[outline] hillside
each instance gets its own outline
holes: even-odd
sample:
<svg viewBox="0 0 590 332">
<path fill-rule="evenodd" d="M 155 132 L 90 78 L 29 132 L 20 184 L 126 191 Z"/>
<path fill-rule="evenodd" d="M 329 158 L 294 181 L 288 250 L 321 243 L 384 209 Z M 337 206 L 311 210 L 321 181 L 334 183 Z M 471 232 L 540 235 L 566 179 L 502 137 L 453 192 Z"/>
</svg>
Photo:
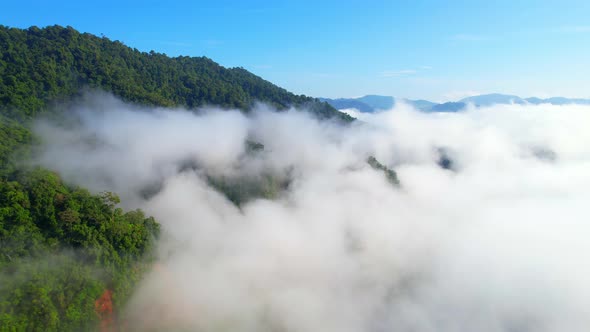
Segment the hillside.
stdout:
<svg viewBox="0 0 590 332">
<path fill-rule="evenodd" d="M 37 140 L 29 128 L 31 120 L 53 110 L 55 105 L 67 103 L 89 89 L 107 91 L 126 101 L 151 106 L 179 106 L 191 109 L 207 105 L 241 109 L 247 113 L 259 100 L 281 110 L 292 106 L 307 110 L 320 119 L 334 118 L 350 122 L 352 118 L 313 98 L 293 94 L 241 68 L 225 68 L 204 57 L 171 57 L 153 52 L 141 52 L 119 42 L 76 31 L 70 27 L 53 26 L 41 29 L 34 27 L 25 30 L 0 26 L 0 331 L 68 331 L 95 330 L 99 324 L 117 325 L 117 316 L 145 271 L 149 268 L 154 256 L 153 248 L 159 233 L 159 223 L 139 210 L 126 212 L 117 207 L 119 200 L 115 193 L 90 194 L 87 190 L 64 183 L 57 174 L 40 168 L 23 167 L 20 161 L 32 152 L 31 148 Z M 249 195 L 264 193 L 275 188 L 266 183 L 234 188 L 233 183 L 216 181 L 213 185 L 236 202 L 247 199 Z"/>
<path fill-rule="evenodd" d="M 172 58 L 156 52 L 143 52 L 107 38 L 79 32 L 71 27 L 63 27 L 55 25 L 41 29 L 34 26 L 25 30 L 0 26 L 0 105 L 3 113 L 12 117 L 25 118 L 33 116 L 45 110 L 53 102 L 67 100 L 85 88 L 96 88 L 110 92 L 127 101 L 156 106 L 183 106 L 189 108 L 210 105 L 248 110 L 258 101 L 267 103 L 278 109 L 284 109 L 291 106 L 305 108 L 320 118 L 337 118 L 350 121 L 349 117 L 337 111 L 332 107 L 313 98 L 291 93 L 241 68 L 226 68 L 205 57 L 195 57 L 181 56 Z"/>
<path fill-rule="evenodd" d="M 152 248 L 159 233 L 159 226 L 153 218 L 145 216 L 140 210 L 125 212 L 116 206 L 118 202 L 117 196 L 110 193 L 92 195 L 84 189 L 69 187 L 62 183 L 56 174 L 41 169 L 15 174 L 11 180 L 0 179 L 0 331 L 69 331 L 94 330 L 101 320 L 112 319 L 113 313 L 124 305 L 145 270 L 149 267 L 153 257 Z M 99 302 L 100 296 L 107 296 L 103 304 Z"/>
</svg>

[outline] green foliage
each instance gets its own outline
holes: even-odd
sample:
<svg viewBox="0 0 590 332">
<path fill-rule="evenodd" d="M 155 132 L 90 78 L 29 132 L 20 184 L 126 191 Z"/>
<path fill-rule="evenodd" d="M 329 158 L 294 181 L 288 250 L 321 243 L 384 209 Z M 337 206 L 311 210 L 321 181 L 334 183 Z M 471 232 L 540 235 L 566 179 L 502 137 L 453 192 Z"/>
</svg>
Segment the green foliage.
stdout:
<svg viewBox="0 0 590 332">
<path fill-rule="evenodd" d="M 239 207 L 247 202 L 257 198 L 274 199 L 278 197 L 280 193 L 287 189 L 291 181 L 289 175 L 279 175 L 264 171 L 258 174 L 254 174 L 247 176 L 229 176 L 207 175 L 207 183 L 226 197 L 230 201 Z M 245 143 L 246 154 L 250 157 L 263 152 L 265 148 L 263 144 L 248 139 Z"/>
<path fill-rule="evenodd" d="M 6 117 L 0 114 L 0 177 L 4 176 L 17 168 L 17 164 L 18 160 L 15 159 L 15 152 L 20 152 L 19 154 L 21 157 L 27 153 L 27 146 L 32 140 L 32 136 L 30 132 L 27 128 L 17 121 Z"/>
<path fill-rule="evenodd" d="M 263 174 L 253 177 L 219 177 L 209 176 L 207 179 L 210 185 L 221 193 L 228 199 L 237 206 L 239 206 L 253 199 L 258 198 L 274 199 L 283 191 L 288 187 L 290 181 L 271 174 Z"/>
<path fill-rule="evenodd" d="M 63 331 L 87 329 L 96 326 L 98 319 L 95 309 L 95 302 L 106 288 L 114 291 L 115 307 L 122 306 L 151 260 L 153 251 L 154 239 L 159 235 L 159 226 L 152 217 L 147 217 L 139 210 L 124 213 L 117 205 L 119 198 L 111 192 L 97 196 L 78 188 L 69 188 L 62 183 L 56 174 L 41 169 L 15 174 L 14 181 L 0 180 L 0 324 L 2 330 Z"/>
<path fill-rule="evenodd" d="M 388 181 L 392 184 L 396 186 L 400 186 L 400 182 L 395 171 L 390 169 L 384 165 L 379 162 L 375 157 L 371 156 L 367 157 L 367 162 L 373 169 L 384 172 Z"/>
<path fill-rule="evenodd" d="M 12 118 L 22 119 L 30 117 L 46 109 L 50 103 L 64 101 L 79 93 L 83 87 L 97 88 L 111 92 L 127 101 L 156 106 L 183 106 L 191 108 L 207 105 L 218 105 L 226 108 L 251 109 L 257 101 L 268 103 L 279 109 L 295 106 L 308 109 L 320 118 L 336 118 L 350 122 L 351 118 L 319 100 L 301 95 L 295 95 L 241 68 L 225 68 L 205 57 L 193 57 L 181 56 L 173 58 L 152 51 L 147 53 L 126 46 L 120 42 L 98 37 L 87 33 L 82 34 L 71 27 L 63 27 L 55 25 L 41 29 L 34 27 L 25 30 L 0 26 L 0 104 Z"/>
</svg>

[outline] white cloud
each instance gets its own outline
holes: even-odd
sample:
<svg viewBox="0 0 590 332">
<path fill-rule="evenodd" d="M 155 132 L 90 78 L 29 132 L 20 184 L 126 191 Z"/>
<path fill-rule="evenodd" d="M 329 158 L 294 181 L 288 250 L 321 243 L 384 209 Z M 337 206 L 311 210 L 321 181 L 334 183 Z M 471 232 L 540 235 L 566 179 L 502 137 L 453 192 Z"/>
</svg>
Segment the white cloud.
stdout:
<svg viewBox="0 0 590 332">
<path fill-rule="evenodd" d="M 590 106 L 500 105 L 452 114 L 423 114 L 404 106 L 363 118 L 363 122 L 347 126 L 313 120 L 305 113 L 294 111 L 274 113 L 260 107 L 251 114 L 210 110 L 198 115 L 182 110 L 142 109 L 111 100 L 99 99 L 98 107 L 83 105 L 79 108 L 79 128 L 40 121 L 36 128 L 45 145 L 39 162 L 61 173 L 66 179 L 96 190 L 110 189 L 122 193 L 125 206 L 142 208 L 159 219 L 166 235 L 160 244 L 160 260 L 128 304 L 124 318 L 131 330 L 350 331 L 585 331 L 590 324 L 590 267 L 586 262 L 590 249 L 587 204 L 590 199 L 590 131 Z M 252 178 L 269 171 L 292 180 L 275 200 L 259 199 L 245 204 L 239 209 L 207 184 L 206 173 Z M 369 154 L 397 171 L 403 187 L 396 188 L 365 162 Z M 250 156 L 243 150 L 246 138 L 265 144 L 264 152 Z M 148 200 L 138 195 L 138 189 L 159 182 L 163 188 Z M 452 171 L 436 165 L 442 151 L 452 160 Z M 193 161 L 195 168 L 180 167 Z"/>
</svg>

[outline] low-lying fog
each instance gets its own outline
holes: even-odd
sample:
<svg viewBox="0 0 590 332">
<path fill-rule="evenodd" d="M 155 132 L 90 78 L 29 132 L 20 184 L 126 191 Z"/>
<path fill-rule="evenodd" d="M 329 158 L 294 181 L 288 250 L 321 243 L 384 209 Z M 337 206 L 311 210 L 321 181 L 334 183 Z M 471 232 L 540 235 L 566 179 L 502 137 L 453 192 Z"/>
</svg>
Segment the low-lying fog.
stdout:
<svg viewBox="0 0 590 332">
<path fill-rule="evenodd" d="M 80 103 L 73 111 L 76 122 L 38 121 L 35 131 L 45 142 L 37 162 L 58 172 L 68 181 L 97 191 L 109 190 L 120 194 L 125 208 L 141 208 L 158 219 L 165 233 L 159 244 L 159 260 L 125 309 L 127 325 L 135 330 L 146 329 L 216 331 L 463 331 L 467 332 L 588 331 L 590 324 L 590 212 L 590 106 L 504 105 L 473 109 L 458 113 L 421 113 L 401 104 L 391 111 L 372 114 L 349 112 L 362 120 L 349 125 L 314 120 L 308 113 L 294 110 L 276 113 L 261 105 L 249 114 L 205 108 L 197 114 L 179 109 L 146 109 L 100 95 Z M 210 176 L 252 181 L 270 176 L 286 183 L 270 198 L 255 198 L 236 206 L 210 184 Z M 392 185 L 383 172 L 366 163 L 370 155 L 397 173 L 401 186 Z M 250 150 L 251 142 L 264 144 L 264 149 Z"/>
</svg>

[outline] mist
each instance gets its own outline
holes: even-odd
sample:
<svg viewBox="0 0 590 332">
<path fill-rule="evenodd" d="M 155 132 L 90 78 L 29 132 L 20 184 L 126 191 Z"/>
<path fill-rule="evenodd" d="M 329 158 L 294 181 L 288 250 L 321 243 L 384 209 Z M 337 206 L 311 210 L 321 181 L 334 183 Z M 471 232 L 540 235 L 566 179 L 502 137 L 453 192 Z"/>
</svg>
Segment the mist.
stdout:
<svg viewBox="0 0 590 332">
<path fill-rule="evenodd" d="M 134 330 L 252 331 L 554 331 L 587 331 L 590 321 L 590 267 L 586 256 L 590 249 L 590 214 L 587 207 L 590 200 L 590 107 L 578 105 L 499 105 L 470 109 L 457 113 L 421 113 L 402 103 L 392 110 L 373 114 L 348 112 L 361 120 L 350 124 L 317 120 L 302 110 L 275 111 L 262 104 L 249 113 L 205 108 L 195 111 L 141 107 L 124 103 L 110 96 L 96 95 L 67 109 L 71 122 L 39 120 L 34 127 L 43 142 L 35 162 L 58 172 L 66 181 L 98 192 L 106 190 L 118 193 L 125 208 L 141 208 L 160 222 L 165 234 L 158 245 L 158 260 L 123 311 L 128 327 Z M 210 178 L 257 179 L 269 176 L 284 180 L 285 185 L 271 197 L 257 197 L 236 205 L 211 184 Z M 369 155 L 396 172 L 402 185 L 396 186 L 366 162 Z M 265 149 L 252 152 L 247 142 L 261 143 Z M 441 167 L 441 154 L 450 161 L 450 167 Z"/>
</svg>

